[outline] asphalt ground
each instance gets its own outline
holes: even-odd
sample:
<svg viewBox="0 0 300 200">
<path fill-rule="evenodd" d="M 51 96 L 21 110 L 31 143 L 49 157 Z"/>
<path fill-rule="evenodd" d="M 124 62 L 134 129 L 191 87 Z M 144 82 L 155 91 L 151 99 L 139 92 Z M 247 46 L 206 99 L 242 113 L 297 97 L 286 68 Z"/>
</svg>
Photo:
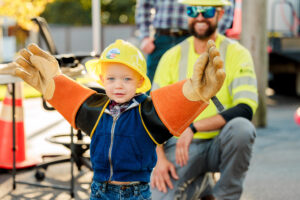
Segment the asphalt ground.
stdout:
<svg viewBox="0 0 300 200">
<path fill-rule="evenodd" d="M 267 128 L 257 128 L 257 136 L 253 151 L 253 155 L 247 176 L 245 180 L 242 200 L 295 200 L 300 199 L 300 127 L 294 123 L 293 116 L 296 109 L 300 104 L 300 97 L 280 96 L 276 95 L 267 99 Z M 26 141 L 26 151 L 27 159 L 36 158 L 41 158 L 42 155 L 50 155 L 59 154 L 70 155 L 69 149 L 61 145 L 51 143 L 45 139 L 57 134 L 70 133 L 70 125 L 55 111 L 46 111 L 42 106 L 40 98 L 24 99 L 24 118 Z M 52 199 L 59 200 L 72 199 L 69 190 L 61 190 L 50 188 L 45 188 L 22 184 L 16 184 L 16 188 L 13 190 L 11 170 L 0 169 L 0 200 L 23 200 L 27 199 L 42 200 L 48 200 Z M 17 171 L 16 180 L 59 186 L 70 187 L 70 163 L 66 162 L 48 167 L 45 173 L 45 179 L 39 183 L 36 179 L 35 174 L 36 170 L 31 168 Z M 92 178 L 92 172 L 87 168 L 83 166 L 80 172 L 74 166 L 75 174 L 75 180 L 74 199 L 89 199 L 90 185 Z"/>
</svg>

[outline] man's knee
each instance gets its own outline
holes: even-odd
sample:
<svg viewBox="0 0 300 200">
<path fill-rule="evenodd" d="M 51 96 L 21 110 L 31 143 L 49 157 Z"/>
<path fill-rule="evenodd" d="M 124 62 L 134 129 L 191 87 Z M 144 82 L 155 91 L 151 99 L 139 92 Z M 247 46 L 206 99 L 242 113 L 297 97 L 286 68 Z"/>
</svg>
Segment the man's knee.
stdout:
<svg viewBox="0 0 300 200">
<path fill-rule="evenodd" d="M 231 143 L 238 147 L 242 147 L 248 144 L 250 145 L 254 143 L 256 135 L 256 130 L 252 123 L 248 120 L 244 118 L 240 117 L 236 118 L 235 118 L 229 121 L 224 128 L 225 133 L 223 134 L 228 134 L 227 137 L 230 137 Z"/>
</svg>

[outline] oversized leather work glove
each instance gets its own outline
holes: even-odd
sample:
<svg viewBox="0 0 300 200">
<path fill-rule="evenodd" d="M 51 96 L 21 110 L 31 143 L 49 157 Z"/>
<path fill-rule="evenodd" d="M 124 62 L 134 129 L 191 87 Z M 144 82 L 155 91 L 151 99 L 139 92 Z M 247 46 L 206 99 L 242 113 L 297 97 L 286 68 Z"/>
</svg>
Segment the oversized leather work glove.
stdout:
<svg viewBox="0 0 300 200">
<path fill-rule="evenodd" d="M 57 60 L 51 55 L 47 53 L 34 44 L 29 44 L 27 49 L 23 49 L 19 52 L 21 56 L 16 60 L 17 66 L 15 72 L 15 74 L 37 90 L 42 93 L 45 99 L 48 100 L 52 98 L 55 88 L 55 84 L 53 78 L 56 76 L 61 74 Z"/>
<path fill-rule="evenodd" d="M 216 48 L 215 43 L 210 39 L 207 44 L 207 51 L 200 56 L 194 65 L 194 72 L 191 78 L 187 80 L 183 86 L 183 93 L 185 97 L 191 101 L 197 101 L 201 100 L 208 103 L 211 97 L 215 96 L 222 86 L 225 78 L 225 73 L 223 69 L 223 62 L 220 56 L 219 52 Z"/>
<path fill-rule="evenodd" d="M 0 68 L 0 74 L 2 74 L 15 75 L 15 71 L 16 67 L 15 63 L 7 63 L 9 64 L 4 64 L 2 65 L 1 63 Z"/>
</svg>

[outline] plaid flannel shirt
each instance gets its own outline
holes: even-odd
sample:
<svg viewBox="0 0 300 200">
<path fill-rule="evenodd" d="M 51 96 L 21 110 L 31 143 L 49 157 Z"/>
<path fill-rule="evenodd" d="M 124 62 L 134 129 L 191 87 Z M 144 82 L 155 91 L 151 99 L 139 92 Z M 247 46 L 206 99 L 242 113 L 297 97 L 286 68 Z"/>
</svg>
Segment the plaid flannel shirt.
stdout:
<svg viewBox="0 0 300 200">
<path fill-rule="evenodd" d="M 149 29 L 152 24 L 155 29 L 179 29 L 188 30 L 188 17 L 186 13 L 186 6 L 182 4 L 178 3 L 178 0 L 137 0 L 135 19 L 135 21 L 140 32 L 140 37 L 141 39 L 150 35 Z M 152 14 L 152 12 L 155 11 L 154 17 Z"/>
<path fill-rule="evenodd" d="M 233 22 L 234 12 L 234 0 L 228 0 L 233 4 L 230 6 L 225 6 L 224 9 L 224 14 L 221 20 L 218 25 L 218 29 L 219 33 L 224 34 L 225 34 L 226 30 L 229 28 L 231 28 Z"/>
</svg>

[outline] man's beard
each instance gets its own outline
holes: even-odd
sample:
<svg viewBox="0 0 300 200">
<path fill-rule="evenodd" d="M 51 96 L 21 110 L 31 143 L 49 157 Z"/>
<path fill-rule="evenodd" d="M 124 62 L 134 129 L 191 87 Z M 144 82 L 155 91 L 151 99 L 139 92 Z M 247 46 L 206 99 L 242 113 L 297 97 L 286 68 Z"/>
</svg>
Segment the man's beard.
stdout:
<svg viewBox="0 0 300 200">
<path fill-rule="evenodd" d="M 202 40 L 203 39 L 209 39 L 212 34 L 216 31 L 218 24 L 217 22 L 215 25 L 211 25 L 210 23 L 206 22 L 208 25 L 208 29 L 202 34 L 198 34 L 195 30 L 195 24 L 199 22 L 195 20 L 193 23 L 189 24 L 189 32 L 195 37 Z"/>
</svg>

